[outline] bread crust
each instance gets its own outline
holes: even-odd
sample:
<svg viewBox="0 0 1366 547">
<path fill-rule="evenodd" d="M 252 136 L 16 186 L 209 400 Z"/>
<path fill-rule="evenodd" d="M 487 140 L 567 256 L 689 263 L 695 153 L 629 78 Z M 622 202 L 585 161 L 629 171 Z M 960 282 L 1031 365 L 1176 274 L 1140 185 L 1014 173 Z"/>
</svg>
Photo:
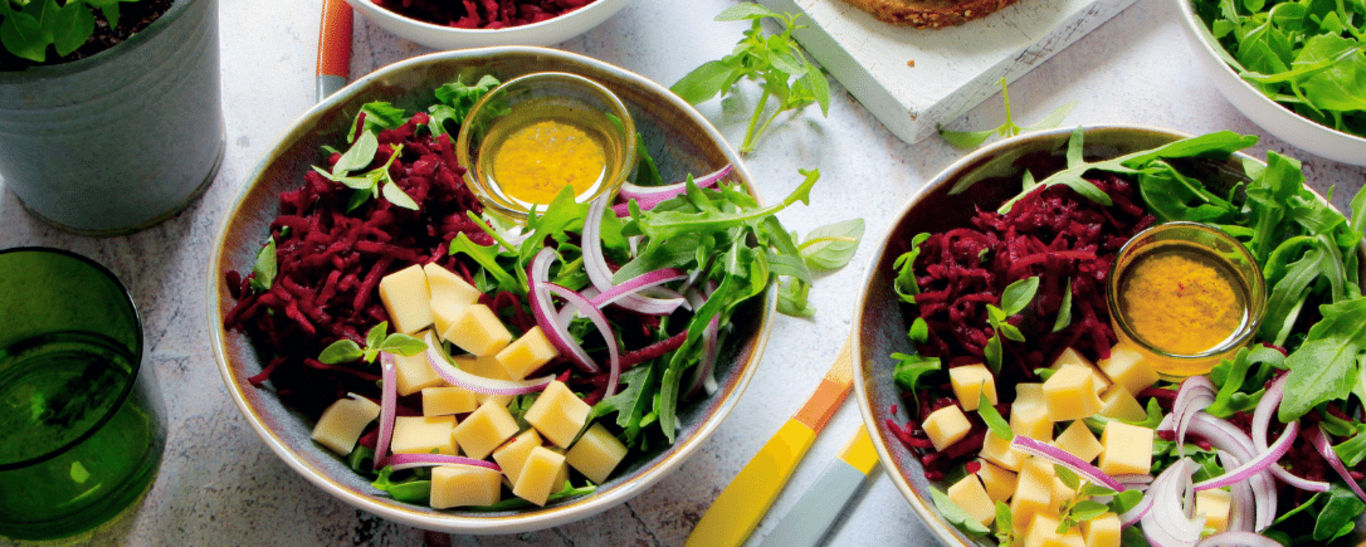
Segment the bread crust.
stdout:
<svg viewBox="0 0 1366 547">
<path fill-rule="evenodd" d="M 959 25 L 968 21 L 986 16 L 1016 2 L 1016 0 L 843 0 L 849 4 L 871 14 L 879 20 L 891 24 L 911 26 L 917 28 L 936 28 Z"/>
</svg>

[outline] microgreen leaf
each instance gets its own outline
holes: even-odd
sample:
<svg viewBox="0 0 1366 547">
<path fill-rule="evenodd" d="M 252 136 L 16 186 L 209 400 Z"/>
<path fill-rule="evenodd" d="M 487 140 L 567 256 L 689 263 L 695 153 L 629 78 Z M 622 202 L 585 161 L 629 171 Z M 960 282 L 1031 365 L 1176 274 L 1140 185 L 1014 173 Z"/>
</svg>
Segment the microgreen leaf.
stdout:
<svg viewBox="0 0 1366 547">
<path fill-rule="evenodd" d="M 939 510 L 944 519 L 966 533 L 979 536 L 989 534 L 989 530 L 954 502 L 944 493 L 934 487 L 929 487 L 933 503 Z"/>
<path fill-rule="evenodd" d="M 928 324 L 923 317 L 916 317 L 911 326 L 908 332 L 908 336 L 912 342 L 923 343 L 927 341 L 929 333 Z"/>
<path fill-rule="evenodd" d="M 919 287 L 914 275 L 914 263 L 921 251 L 921 245 L 932 235 L 928 233 L 919 233 L 911 239 L 911 249 L 898 257 L 892 267 L 898 272 L 894 285 L 894 289 L 902 300 L 910 305 L 915 303 L 915 295 L 919 294 Z"/>
<path fill-rule="evenodd" d="M 979 414 L 988 427 L 990 432 L 999 438 L 1008 441 L 1013 440 L 1015 435 L 1008 423 L 998 411 L 994 407 L 986 396 L 985 389 L 980 389 L 978 399 L 978 410 Z"/>
<path fill-rule="evenodd" d="M 423 352 L 427 349 L 427 345 L 424 341 L 409 335 L 401 333 L 393 333 L 388 336 L 378 345 L 377 349 L 383 352 L 406 356 L 412 356 Z"/>
<path fill-rule="evenodd" d="M 1072 302 L 1073 296 L 1070 277 L 1067 281 L 1065 289 L 1063 293 L 1063 299 L 1060 305 L 1057 318 L 1052 329 L 1054 333 L 1061 331 L 1071 324 Z"/>
<path fill-rule="evenodd" d="M 809 233 L 799 248 L 808 267 L 814 270 L 835 270 L 843 267 L 851 260 L 856 251 L 864 230 L 863 219 L 857 218 L 816 228 Z"/>
<path fill-rule="evenodd" d="M 278 273 L 277 246 L 274 237 L 270 237 L 263 247 L 258 251 L 255 263 L 253 267 L 250 285 L 253 291 L 260 293 L 266 292 L 273 286 L 274 280 Z"/>
<path fill-rule="evenodd" d="M 1076 105 L 1076 102 L 1070 102 L 1056 109 L 1040 121 L 1032 125 L 1022 127 L 1015 124 L 1012 115 L 1006 79 L 1002 77 L 999 82 L 1005 114 L 1005 121 L 997 128 L 980 131 L 952 131 L 939 128 L 939 134 L 946 142 L 958 148 L 969 149 L 979 146 L 994 135 L 998 135 L 1002 137 L 1012 137 L 1024 133 L 1058 126 Z"/>
<path fill-rule="evenodd" d="M 941 370 L 941 363 L 940 358 L 894 353 L 890 356 L 898 361 L 894 367 L 893 378 L 897 385 L 911 394 L 918 402 L 918 393 L 922 376 Z"/>
<path fill-rule="evenodd" d="M 391 203 L 397 206 L 412 210 L 418 210 L 419 206 L 416 202 L 399 188 L 397 184 L 391 182 L 382 187 L 383 196 Z"/>
<path fill-rule="evenodd" d="M 350 172 L 364 169 L 373 161 L 378 149 L 378 138 L 372 133 L 366 132 L 361 134 L 352 145 L 338 160 L 333 166 L 331 173 L 334 177 L 341 177 Z"/>
<path fill-rule="evenodd" d="M 319 361 L 328 364 L 336 364 L 352 362 L 361 358 L 364 354 L 360 345 L 353 341 L 348 339 L 341 339 L 336 341 L 324 348 L 319 357 Z"/>
<path fill-rule="evenodd" d="M 1033 299 L 1041 282 L 1038 275 L 1016 281 L 1007 286 L 1002 294 L 1002 308 L 1008 316 L 1021 313 Z"/>
</svg>

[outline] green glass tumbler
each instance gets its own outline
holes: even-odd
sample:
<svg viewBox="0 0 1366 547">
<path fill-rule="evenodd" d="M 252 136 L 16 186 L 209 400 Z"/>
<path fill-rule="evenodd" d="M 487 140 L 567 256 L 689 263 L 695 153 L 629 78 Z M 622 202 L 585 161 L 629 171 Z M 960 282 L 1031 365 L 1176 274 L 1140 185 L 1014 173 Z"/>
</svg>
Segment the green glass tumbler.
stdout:
<svg viewBox="0 0 1366 547">
<path fill-rule="evenodd" d="M 152 368 L 142 366 L 142 326 L 130 294 L 111 272 L 85 257 L 57 249 L 25 247 L 0 251 L 0 430 L 5 432 L 0 447 L 0 535 L 21 539 L 54 539 L 86 532 L 125 511 L 150 488 L 160 464 L 166 438 L 165 410 Z"/>
</svg>

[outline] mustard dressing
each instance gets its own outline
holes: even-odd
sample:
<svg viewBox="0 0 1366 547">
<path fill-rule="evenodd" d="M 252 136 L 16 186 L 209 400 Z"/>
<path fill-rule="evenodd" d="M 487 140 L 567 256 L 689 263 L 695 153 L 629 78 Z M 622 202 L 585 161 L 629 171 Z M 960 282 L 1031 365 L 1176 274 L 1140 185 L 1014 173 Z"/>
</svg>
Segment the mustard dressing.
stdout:
<svg viewBox="0 0 1366 547">
<path fill-rule="evenodd" d="M 575 124 L 555 119 L 545 119 L 528 124 L 510 133 L 498 146 L 493 159 L 493 176 L 499 188 L 510 197 L 527 203 L 548 204 L 565 186 L 572 187 L 576 196 L 586 193 L 599 183 L 604 175 L 607 161 L 603 146 L 590 134 Z"/>
</svg>

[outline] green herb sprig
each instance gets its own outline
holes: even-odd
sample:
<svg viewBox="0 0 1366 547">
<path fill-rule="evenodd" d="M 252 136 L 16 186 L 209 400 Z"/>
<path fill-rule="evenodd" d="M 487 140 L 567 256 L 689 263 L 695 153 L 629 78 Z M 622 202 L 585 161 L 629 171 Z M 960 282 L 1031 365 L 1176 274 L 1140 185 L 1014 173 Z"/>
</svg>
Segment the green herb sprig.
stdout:
<svg viewBox="0 0 1366 547">
<path fill-rule="evenodd" d="M 323 349 L 318 360 L 328 364 L 339 364 L 362 360 L 372 364 L 381 352 L 407 356 L 417 355 L 427 349 L 427 344 L 421 340 L 403 333 L 388 334 L 388 321 L 380 323 L 367 332 L 365 348 L 350 339 L 339 339 Z"/>
<path fill-rule="evenodd" d="M 993 334 L 984 348 L 984 353 L 990 367 L 994 373 L 999 373 L 1002 365 L 1003 353 L 1002 337 L 1018 343 L 1026 341 L 1023 333 L 1015 326 L 1008 322 L 1009 317 L 1021 313 L 1034 298 L 1040 283 L 1038 276 L 1017 280 L 1005 288 L 1001 300 L 1001 307 L 987 304 L 988 321 L 993 330 Z"/>
<path fill-rule="evenodd" d="M 1073 101 L 1065 104 L 1055 110 L 1038 123 L 1026 126 L 1019 126 L 1013 120 L 1011 106 L 1005 78 L 1001 78 L 999 84 L 1001 88 L 1005 119 L 1002 125 L 992 129 L 981 131 L 953 131 L 940 128 L 939 133 L 944 140 L 955 147 L 966 149 L 971 149 L 981 145 L 993 136 L 1012 137 L 1024 133 L 1058 126 L 1075 107 L 1077 103 Z"/>
<path fill-rule="evenodd" d="M 111 28 L 119 26 L 119 2 L 134 2 L 138 0 L 68 0 L 59 6 L 57 0 L 0 0 L 0 42 L 12 55 L 39 63 L 46 62 L 50 45 L 59 58 L 67 56 L 79 49 L 92 36 L 95 26 L 95 18 L 92 8 L 99 9 Z"/>
</svg>

